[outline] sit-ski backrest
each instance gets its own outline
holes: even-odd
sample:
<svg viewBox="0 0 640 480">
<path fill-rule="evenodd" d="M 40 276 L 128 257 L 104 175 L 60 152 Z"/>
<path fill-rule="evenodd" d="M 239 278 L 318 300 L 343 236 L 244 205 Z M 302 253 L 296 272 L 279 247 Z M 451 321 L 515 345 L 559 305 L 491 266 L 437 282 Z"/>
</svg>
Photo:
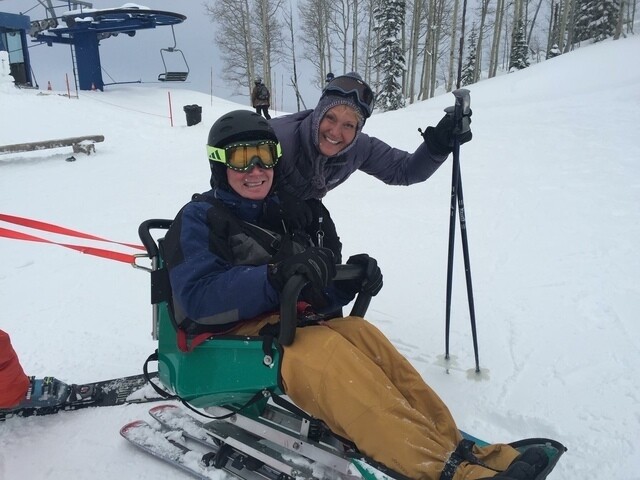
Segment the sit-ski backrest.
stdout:
<svg viewBox="0 0 640 480">
<path fill-rule="evenodd" d="M 171 220 L 149 220 L 140 225 L 139 234 L 152 261 L 151 282 L 151 299 L 153 306 L 153 322 L 154 339 L 158 339 L 158 365 L 159 379 L 163 385 L 197 408 L 222 405 L 240 407 L 253 398 L 258 391 L 268 390 L 281 394 L 280 370 L 281 346 L 265 337 L 216 336 L 200 344 L 191 351 L 184 351 L 178 344 L 178 327 L 173 316 L 170 280 L 164 261 L 162 239 L 155 241 L 148 230 L 155 228 L 169 229 Z M 269 345 L 270 352 L 265 352 L 265 345 Z"/>
</svg>

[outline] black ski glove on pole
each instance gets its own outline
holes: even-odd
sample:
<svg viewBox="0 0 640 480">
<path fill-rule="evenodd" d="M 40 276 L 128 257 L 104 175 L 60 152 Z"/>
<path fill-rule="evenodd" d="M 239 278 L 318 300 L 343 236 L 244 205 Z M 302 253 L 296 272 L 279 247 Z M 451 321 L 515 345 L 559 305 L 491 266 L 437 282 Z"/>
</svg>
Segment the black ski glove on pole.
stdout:
<svg viewBox="0 0 640 480">
<path fill-rule="evenodd" d="M 279 262 L 268 266 L 267 273 L 268 280 L 277 291 L 281 292 L 288 280 L 297 274 L 303 275 L 310 283 L 303 289 L 302 297 L 312 305 L 316 307 L 324 306 L 326 302 L 323 290 L 336 275 L 336 267 L 333 252 L 327 248 L 311 247 L 304 251 Z"/>
<path fill-rule="evenodd" d="M 359 265 L 364 267 L 364 276 L 362 280 L 346 280 L 340 282 L 339 288 L 354 295 L 359 291 L 374 296 L 379 293 L 383 285 L 383 276 L 379 267 L 375 259 L 366 254 L 358 254 L 350 257 L 347 261 L 347 265 Z"/>
<path fill-rule="evenodd" d="M 449 155 L 453 150 L 453 145 L 455 136 L 457 134 L 461 145 L 472 139 L 472 133 L 470 129 L 458 135 L 456 129 L 454 115 L 448 113 L 443 117 L 435 127 L 427 127 L 425 132 L 422 135 L 430 152 L 439 155 Z M 471 124 L 471 110 L 468 115 L 468 123 Z"/>
<path fill-rule="evenodd" d="M 298 229 L 303 229 L 312 223 L 313 219 L 313 214 L 312 210 L 305 200 L 299 198 L 292 194 L 286 192 L 282 189 L 279 189 L 277 195 L 280 200 L 280 212 L 283 219 L 291 228 Z"/>
</svg>

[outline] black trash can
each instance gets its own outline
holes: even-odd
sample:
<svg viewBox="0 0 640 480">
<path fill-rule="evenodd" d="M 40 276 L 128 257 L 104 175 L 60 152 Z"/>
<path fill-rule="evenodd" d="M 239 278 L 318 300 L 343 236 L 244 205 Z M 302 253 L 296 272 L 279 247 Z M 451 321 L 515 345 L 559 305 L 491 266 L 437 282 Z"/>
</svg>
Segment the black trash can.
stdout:
<svg viewBox="0 0 640 480">
<path fill-rule="evenodd" d="M 192 105 L 187 105 L 183 107 L 184 111 L 185 111 L 186 115 L 187 126 L 192 126 L 197 124 L 201 122 L 202 116 L 202 107 L 198 105 L 194 104 Z"/>
</svg>

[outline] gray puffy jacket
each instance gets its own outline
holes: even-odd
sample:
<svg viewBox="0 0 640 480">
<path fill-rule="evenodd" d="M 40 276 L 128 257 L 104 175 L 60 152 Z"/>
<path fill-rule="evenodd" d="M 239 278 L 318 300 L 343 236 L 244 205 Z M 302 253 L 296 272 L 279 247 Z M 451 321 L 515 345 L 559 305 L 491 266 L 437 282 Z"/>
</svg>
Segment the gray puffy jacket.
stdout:
<svg viewBox="0 0 640 480">
<path fill-rule="evenodd" d="M 380 140 L 360 132 L 355 139 L 354 144 L 343 153 L 332 157 L 327 157 L 321 154 L 314 142 L 313 128 L 319 124 L 319 119 L 314 118 L 314 109 L 287 115 L 269 120 L 282 146 L 283 156 L 276 167 L 278 182 L 287 184 L 285 188 L 298 197 L 304 199 L 324 197 L 328 191 L 343 183 L 355 170 L 360 170 L 377 178 L 389 185 L 409 185 L 424 181 L 430 177 L 447 157 L 431 154 L 423 141 L 413 154 L 392 147 Z"/>
</svg>

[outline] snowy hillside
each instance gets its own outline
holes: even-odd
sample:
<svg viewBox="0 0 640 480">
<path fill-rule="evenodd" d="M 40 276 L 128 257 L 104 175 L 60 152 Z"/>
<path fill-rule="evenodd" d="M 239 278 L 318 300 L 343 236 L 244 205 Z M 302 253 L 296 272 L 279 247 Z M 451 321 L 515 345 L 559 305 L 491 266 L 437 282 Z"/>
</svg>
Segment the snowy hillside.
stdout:
<svg viewBox="0 0 640 480">
<path fill-rule="evenodd" d="M 444 324 L 451 161 L 424 184 L 391 188 L 360 172 L 326 197 L 344 244 L 345 256 L 365 251 L 378 259 L 385 277 L 385 288 L 373 301 L 368 315 L 393 341 L 449 405 L 460 427 L 487 440 L 506 442 L 533 436 L 557 438 L 570 449 L 549 479 L 562 480 L 640 479 L 640 458 L 636 446 L 640 425 L 640 321 L 640 252 L 640 145 L 636 138 L 640 103 L 640 36 L 596 45 L 470 87 L 474 140 L 460 149 L 482 373 L 475 376 L 461 249 L 456 250 L 450 364 L 444 366 Z M 242 106 L 195 92 L 171 90 L 175 126 L 169 123 L 166 86 L 118 86 L 103 92 L 82 92 L 79 99 L 10 88 L 0 88 L 0 145 L 95 134 L 106 136 L 94 155 L 75 154 L 76 162 L 67 162 L 71 148 L 0 156 L 0 213 L 32 218 L 119 241 L 137 243 L 137 226 L 147 218 L 172 218 L 193 193 L 208 189 L 208 165 L 204 147 L 210 125 L 223 113 Z M 148 274 L 129 266 L 56 246 L 0 238 L 0 328 L 8 332 L 28 375 L 52 375 L 69 382 L 84 382 L 140 373 L 143 361 L 153 350 Z M 179 479 L 187 477 L 132 448 L 117 432 L 128 421 L 147 417 L 145 405 L 79 411 L 38 418 L 12 419 L 0 425 L 0 479 Z M 455 98 L 450 93 L 396 112 L 373 114 L 364 130 L 399 148 L 413 151 L 421 140 L 416 128 L 435 124 Z M 77 241 L 0 222 L 1 226 L 62 242 L 94 245 L 134 253 L 131 249 Z M 202 105 L 203 123 L 187 128 L 183 105 Z"/>
</svg>

